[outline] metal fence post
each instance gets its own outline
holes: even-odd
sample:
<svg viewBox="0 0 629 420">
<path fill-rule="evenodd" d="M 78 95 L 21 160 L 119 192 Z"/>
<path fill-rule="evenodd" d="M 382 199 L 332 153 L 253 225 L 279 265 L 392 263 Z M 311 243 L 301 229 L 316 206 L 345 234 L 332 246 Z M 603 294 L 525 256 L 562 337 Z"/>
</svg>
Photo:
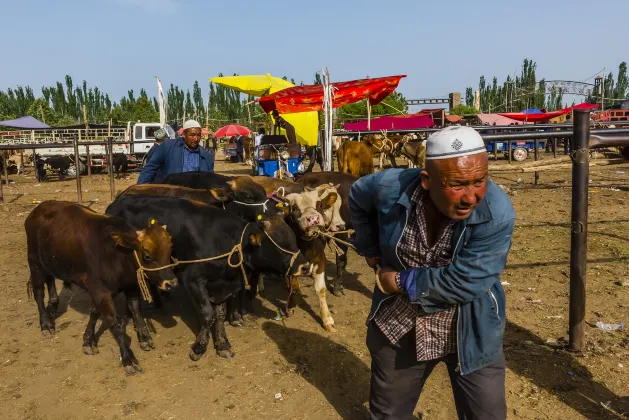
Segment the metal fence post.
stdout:
<svg viewBox="0 0 629 420">
<path fill-rule="evenodd" d="M 91 159 L 89 145 L 86 145 L 86 158 L 87 172 L 88 178 L 91 182 Z"/>
<path fill-rule="evenodd" d="M 0 176 L 0 204 L 4 204 L 3 187 L 3 181 Z M 4 153 L 5 152 L 3 149 L 2 154 L 2 159 L 3 167 L 6 168 L 6 161 Z M 8 178 L 6 178 L 6 181 L 8 187 Z"/>
<path fill-rule="evenodd" d="M 539 155 L 539 141 L 540 140 L 536 139 L 534 141 L 534 149 L 535 147 L 534 154 L 534 161 L 538 161 Z M 534 173 L 534 184 L 537 185 L 539 180 L 539 173 L 540 172 L 536 171 Z"/>
<path fill-rule="evenodd" d="M 6 183 L 7 187 L 9 182 L 8 175 L 8 152 L 7 150 L 3 150 L 2 152 L 3 166 L 3 170 Z"/>
<path fill-rule="evenodd" d="M 74 144 L 75 166 L 76 178 L 77 196 L 78 202 L 81 203 L 82 201 L 82 190 L 80 174 L 79 154 L 78 141 L 78 137 L 74 135 Z"/>
<path fill-rule="evenodd" d="M 589 111 L 583 110 L 574 110 L 574 133 L 571 149 L 575 150 L 571 154 L 573 160 L 572 169 L 572 204 L 571 227 L 570 276 L 569 336 L 569 349 L 580 353 L 585 347 L 585 339 L 584 335 L 586 295 L 587 238 L 588 197 L 589 163 L 589 148 L 588 143 L 590 134 L 589 119 Z"/>
<path fill-rule="evenodd" d="M 108 166 L 108 172 L 110 188 L 110 198 L 112 202 L 114 200 L 115 190 L 113 172 L 113 138 L 108 136 L 107 140 L 107 144 Z"/>
</svg>

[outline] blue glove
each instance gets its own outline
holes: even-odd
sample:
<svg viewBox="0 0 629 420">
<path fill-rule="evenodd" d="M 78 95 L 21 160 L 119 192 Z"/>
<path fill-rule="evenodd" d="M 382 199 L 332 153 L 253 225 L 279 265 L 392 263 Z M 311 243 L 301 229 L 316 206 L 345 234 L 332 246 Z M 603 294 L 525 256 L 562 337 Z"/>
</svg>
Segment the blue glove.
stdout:
<svg viewBox="0 0 629 420">
<path fill-rule="evenodd" d="M 416 299 L 417 293 L 416 282 L 415 277 L 413 274 L 414 270 L 406 270 L 399 273 L 399 278 L 396 278 L 397 283 L 399 288 L 406 293 L 411 301 Z"/>
</svg>

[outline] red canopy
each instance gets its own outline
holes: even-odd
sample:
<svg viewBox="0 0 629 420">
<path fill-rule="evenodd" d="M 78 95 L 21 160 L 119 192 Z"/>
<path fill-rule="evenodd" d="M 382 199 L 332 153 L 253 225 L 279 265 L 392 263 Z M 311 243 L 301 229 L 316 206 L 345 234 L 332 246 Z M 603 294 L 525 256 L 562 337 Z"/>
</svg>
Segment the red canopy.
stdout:
<svg viewBox="0 0 629 420">
<path fill-rule="evenodd" d="M 556 117 L 567 114 L 573 111 L 573 109 L 594 109 L 599 107 L 599 104 L 591 104 L 587 103 L 584 103 L 552 112 L 547 112 L 539 114 L 511 113 L 499 113 L 499 115 L 514 119 L 520 121 L 536 122 L 547 121 Z"/>
<path fill-rule="evenodd" d="M 431 113 L 427 112 L 420 112 L 420 113 L 403 116 L 388 116 L 372 119 L 370 125 L 370 130 L 392 130 L 419 129 L 433 126 L 434 124 Z M 344 124 L 344 129 L 350 131 L 368 131 L 368 124 L 366 120 L 358 122 Z"/>
<path fill-rule="evenodd" d="M 394 76 L 332 83 L 334 95 L 333 100 L 333 108 L 353 103 L 368 98 L 371 105 L 376 105 L 396 89 L 400 80 L 407 75 Z M 323 109 L 323 102 L 324 98 L 323 85 L 307 85 L 288 88 L 260 98 L 256 100 L 267 113 L 276 110 L 281 113 L 290 113 L 314 111 L 319 111 Z"/>
<path fill-rule="evenodd" d="M 228 125 L 223 127 L 216 131 L 215 136 L 218 137 L 229 137 L 237 135 L 249 135 L 251 132 L 251 130 L 245 127 L 238 125 Z"/>
</svg>

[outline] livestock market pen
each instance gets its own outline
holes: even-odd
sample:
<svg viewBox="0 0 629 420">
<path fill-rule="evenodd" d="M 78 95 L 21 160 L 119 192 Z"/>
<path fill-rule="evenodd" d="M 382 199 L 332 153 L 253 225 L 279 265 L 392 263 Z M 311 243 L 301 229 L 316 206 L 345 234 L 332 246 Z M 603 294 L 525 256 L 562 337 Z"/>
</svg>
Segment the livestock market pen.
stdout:
<svg viewBox="0 0 629 420">
<path fill-rule="evenodd" d="M 257 317 L 241 329 L 227 326 L 236 357 L 232 360 L 221 359 L 210 351 L 198 362 L 189 361 L 188 348 L 199 326 L 182 289 L 166 305 L 165 313 L 151 314 L 156 350 L 142 353 L 131 330 L 131 345 L 146 373 L 129 378 L 118 367 L 118 349 L 109 332 L 100 327 L 100 354 L 86 357 L 79 348 L 90 305 L 87 295 L 76 288 L 62 291 L 55 338 L 47 339 L 40 337 L 36 305 L 26 294 L 27 269 L 23 220 L 38 201 L 49 199 L 77 200 L 79 189 L 83 203 L 102 213 L 111 199 L 110 181 L 105 174 L 81 178 L 80 189 L 73 180 L 37 183 L 32 173 L 8 176 L 12 183 L 3 186 L 4 204 L 0 206 L 0 221 L 3 227 L 0 278 L 4 285 L 0 329 L 0 379 L 3 419 L 130 418 L 184 419 L 191 418 L 321 418 L 364 419 L 369 385 L 369 355 L 365 346 L 365 326 L 373 285 L 373 275 L 359 256 L 350 251 L 345 297 L 328 296 L 338 332 L 327 334 L 316 321 L 317 299 L 309 279 L 303 278 L 303 296 L 293 318 L 282 317 L 279 304 L 285 297 L 284 284 L 268 282 L 264 295 L 257 298 L 254 306 Z M 492 178 L 509 192 L 518 216 L 510 258 L 502 277 L 507 296 L 507 317 L 505 345 L 509 418 L 592 419 L 621 419 L 629 410 L 628 380 L 629 336 L 625 329 L 609 332 L 594 327 L 595 322 L 615 323 L 627 320 L 629 293 L 627 277 L 629 214 L 629 165 L 593 166 L 589 168 L 582 152 L 574 155 L 580 163 L 579 182 L 571 189 L 571 167 L 544 171 L 536 187 L 533 171 L 492 171 Z M 576 306 L 585 316 L 573 325 L 572 336 L 578 338 L 582 327 L 586 340 L 581 353 L 566 351 L 569 320 L 579 314 L 569 312 L 571 282 L 579 286 L 580 275 L 571 281 L 570 250 L 571 234 L 581 234 L 582 214 L 572 218 L 568 203 L 578 191 L 586 197 L 576 201 L 582 205 L 589 202 L 587 264 L 576 268 L 587 269 L 587 306 Z M 455 412 L 446 370 L 440 365 L 428 381 L 418 407 L 423 419 L 454 419 Z M 247 175 L 250 167 L 216 162 L 217 172 L 233 175 Z M 609 136 L 626 136 L 619 130 L 603 133 L 593 129 L 588 138 L 598 142 Z M 135 183 L 136 173 L 115 183 L 113 193 Z M 582 150 L 588 135 L 583 130 L 574 137 L 577 150 Z M 553 156 L 540 153 L 540 164 Z M 330 264 L 329 276 L 335 272 L 334 264 Z"/>
</svg>

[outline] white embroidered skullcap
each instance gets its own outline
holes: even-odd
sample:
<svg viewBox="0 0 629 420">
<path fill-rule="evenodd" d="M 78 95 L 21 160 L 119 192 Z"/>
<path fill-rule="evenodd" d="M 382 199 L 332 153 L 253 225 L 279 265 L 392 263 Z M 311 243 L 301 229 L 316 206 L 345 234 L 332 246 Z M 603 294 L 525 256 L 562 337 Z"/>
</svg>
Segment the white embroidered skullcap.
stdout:
<svg viewBox="0 0 629 420">
<path fill-rule="evenodd" d="M 482 153 L 486 153 L 486 147 L 482 138 L 478 132 L 471 127 L 461 126 L 451 126 L 445 128 L 430 135 L 427 140 L 426 149 L 426 160 L 446 159 Z"/>
<path fill-rule="evenodd" d="M 185 130 L 191 128 L 201 128 L 201 126 L 197 121 L 193 120 L 187 120 L 183 125 L 183 129 Z"/>
</svg>

